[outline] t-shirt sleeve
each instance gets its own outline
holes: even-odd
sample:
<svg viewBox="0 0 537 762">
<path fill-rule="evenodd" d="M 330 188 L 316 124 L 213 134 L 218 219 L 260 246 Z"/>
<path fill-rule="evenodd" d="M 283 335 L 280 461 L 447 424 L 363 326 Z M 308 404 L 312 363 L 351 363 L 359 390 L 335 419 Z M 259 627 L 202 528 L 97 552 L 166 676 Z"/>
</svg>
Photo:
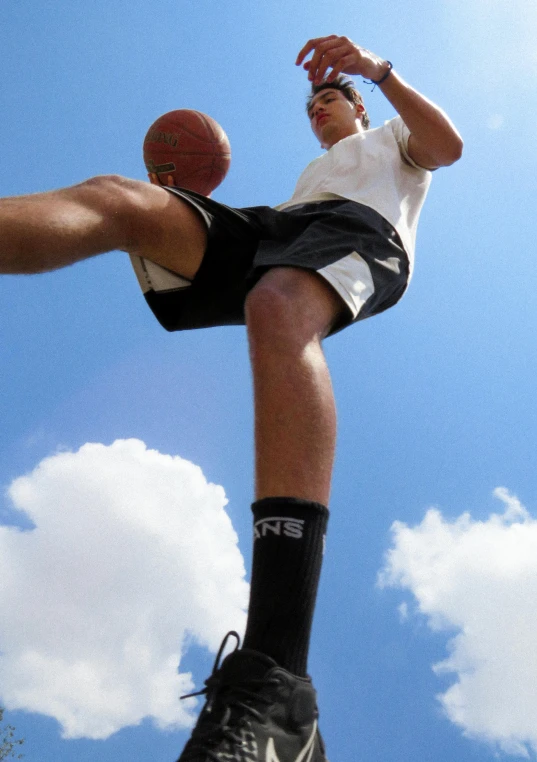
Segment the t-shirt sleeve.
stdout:
<svg viewBox="0 0 537 762">
<path fill-rule="evenodd" d="M 408 141 L 411 133 L 401 117 L 398 116 L 386 122 L 385 121 L 385 126 L 390 128 L 399 148 L 403 161 L 409 165 L 415 168 L 423 171 L 425 168 L 416 163 L 410 156 L 408 152 Z"/>
</svg>

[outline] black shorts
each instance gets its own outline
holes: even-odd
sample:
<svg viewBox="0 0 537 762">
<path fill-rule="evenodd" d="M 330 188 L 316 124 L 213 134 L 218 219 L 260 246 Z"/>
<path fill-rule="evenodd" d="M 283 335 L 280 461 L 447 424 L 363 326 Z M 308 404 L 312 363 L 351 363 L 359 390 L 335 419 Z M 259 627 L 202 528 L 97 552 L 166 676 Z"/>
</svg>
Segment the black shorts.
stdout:
<svg viewBox="0 0 537 762">
<path fill-rule="evenodd" d="M 267 270 L 274 267 L 288 266 L 316 271 L 339 293 L 346 307 L 332 334 L 349 324 L 386 310 L 399 300 L 407 287 L 409 270 L 408 259 L 397 232 L 380 214 L 368 207 L 350 200 L 340 199 L 295 205 L 280 211 L 264 206 L 234 209 L 187 189 L 167 188 L 173 193 L 194 207 L 207 223 L 208 242 L 204 259 L 192 282 L 138 257 L 131 258 L 148 304 L 163 327 L 170 331 L 216 326 L 245 324 L 244 305 L 247 294 Z"/>
</svg>

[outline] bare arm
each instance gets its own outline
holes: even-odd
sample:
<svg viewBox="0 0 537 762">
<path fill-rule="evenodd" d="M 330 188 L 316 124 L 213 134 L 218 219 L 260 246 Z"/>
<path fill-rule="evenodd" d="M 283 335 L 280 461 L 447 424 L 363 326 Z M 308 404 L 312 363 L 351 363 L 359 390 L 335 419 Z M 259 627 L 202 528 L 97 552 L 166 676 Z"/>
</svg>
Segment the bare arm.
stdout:
<svg viewBox="0 0 537 762">
<path fill-rule="evenodd" d="M 409 155 L 418 165 L 431 169 L 450 165 L 460 158 L 463 145 L 462 138 L 449 118 L 443 110 L 405 82 L 393 69 L 379 87 L 400 115 L 411 133 L 408 146 Z M 310 40 L 301 50 L 296 61 L 297 66 L 302 64 L 312 82 L 318 84 L 325 79 L 329 83 L 340 73 L 359 75 L 367 79 L 379 81 L 385 75 L 389 68 L 387 61 L 354 43 L 346 37 L 330 36 Z M 313 57 L 308 61 L 303 63 L 307 55 L 313 51 Z"/>
</svg>

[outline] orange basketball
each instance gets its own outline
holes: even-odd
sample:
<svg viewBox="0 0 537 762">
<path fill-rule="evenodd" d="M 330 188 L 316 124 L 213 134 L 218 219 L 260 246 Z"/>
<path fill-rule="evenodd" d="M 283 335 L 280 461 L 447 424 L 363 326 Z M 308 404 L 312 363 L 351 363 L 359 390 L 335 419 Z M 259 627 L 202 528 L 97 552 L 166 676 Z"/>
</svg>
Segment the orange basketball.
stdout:
<svg viewBox="0 0 537 762">
<path fill-rule="evenodd" d="M 198 111 L 187 109 L 180 109 L 166 113 L 158 118 L 150 127 L 143 142 L 143 157 L 148 172 L 157 175 L 162 184 L 168 184 L 168 176 L 172 176 L 175 185 L 192 190 L 204 195 L 209 195 L 223 180 L 229 168 L 231 156 L 230 144 L 226 134 L 220 125 L 211 117 Z"/>
</svg>

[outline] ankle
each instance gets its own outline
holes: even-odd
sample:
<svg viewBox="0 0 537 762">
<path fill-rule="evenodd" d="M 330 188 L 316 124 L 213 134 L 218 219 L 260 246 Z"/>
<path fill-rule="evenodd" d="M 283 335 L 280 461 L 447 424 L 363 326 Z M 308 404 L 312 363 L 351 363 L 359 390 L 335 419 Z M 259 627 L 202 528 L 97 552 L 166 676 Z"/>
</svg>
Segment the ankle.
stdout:
<svg viewBox="0 0 537 762">
<path fill-rule="evenodd" d="M 248 623 L 243 646 L 270 656 L 281 666 L 294 674 L 305 676 L 307 669 L 307 655 L 324 548 L 324 539 L 329 510 L 320 503 L 292 497 L 270 497 L 256 501 L 252 507 L 254 515 L 254 551 Z"/>
</svg>

